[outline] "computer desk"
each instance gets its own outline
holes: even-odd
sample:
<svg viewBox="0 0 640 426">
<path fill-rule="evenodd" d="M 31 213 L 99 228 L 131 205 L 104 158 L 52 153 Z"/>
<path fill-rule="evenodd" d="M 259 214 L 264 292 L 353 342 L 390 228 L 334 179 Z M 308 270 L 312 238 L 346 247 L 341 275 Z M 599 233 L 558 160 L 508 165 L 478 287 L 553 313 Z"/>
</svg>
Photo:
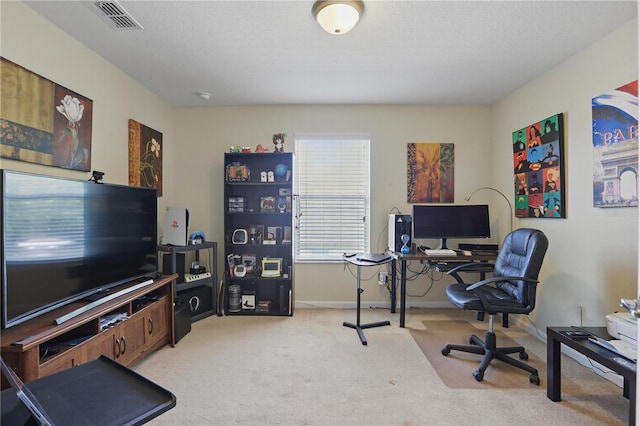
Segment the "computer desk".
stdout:
<svg viewBox="0 0 640 426">
<path fill-rule="evenodd" d="M 441 256 L 427 255 L 421 252 L 414 252 L 407 254 L 388 251 L 394 257 L 395 261 L 391 263 L 391 312 L 395 314 L 397 282 L 397 263 L 400 263 L 400 327 L 405 328 L 406 294 L 406 283 L 407 261 L 421 261 L 428 264 L 433 269 L 438 268 L 438 264 L 463 263 L 478 263 L 477 268 L 465 269 L 464 273 L 481 273 L 481 279 L 484 279 L 484 274 L 493 270 L 493 266 L 490 262 L 496 259 L 496 254 L 480 254 L 445 256 Z"/>
</svg>

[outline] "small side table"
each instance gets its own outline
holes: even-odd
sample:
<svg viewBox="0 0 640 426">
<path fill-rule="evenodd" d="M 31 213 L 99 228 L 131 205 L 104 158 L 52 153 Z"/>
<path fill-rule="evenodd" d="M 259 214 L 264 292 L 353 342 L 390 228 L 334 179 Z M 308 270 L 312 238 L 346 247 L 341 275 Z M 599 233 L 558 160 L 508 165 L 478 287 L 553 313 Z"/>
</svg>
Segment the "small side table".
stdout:
<svg viewBox="0 0 640 426">
<path fill-rule="evenodd" d="M 612 370 L 624 378 L 623 395 L 629 399 L 629 412 L 628 425 L 636 426 L 636 364 L 628 361 L 619 355 L 585 339 L 577 339 L 567 336 L 566 331 L 575 331 L 574 327 L 547 327 L 547 396 L 551 401 L 561 401 L 561 343 L 583 355 Z M 608 334 L 606 327 L 583 327 L 584 330 L 607 340 L 611 338 Z"/>
<path fill-rule="evenodd" d="M 393 257 L 389 256 L 388 259 L 384 259 L 379 261 L 373 261 L 365 260 L 363 259 L 371 258 L 376 255 L 362 254 L 348 256 L 346 255 L 342 258 L 347 262 L 357 266 L 357 320 L 355 324 L 350 322 L 343 322 L 343 326 L 355 329 L 357 332 L 361 341 L 362 345 L 367 345 L 367 341 L 363 331 L 365 329 L 390 325 L 390 321 L 383 321 L 364 324 L 361 324 L 361 315 L 360 311 L 361 305 L 361 293 L 364 291 L 361 287 L 361 267 L 378 266 L 394 261 Z"/>
</svg>

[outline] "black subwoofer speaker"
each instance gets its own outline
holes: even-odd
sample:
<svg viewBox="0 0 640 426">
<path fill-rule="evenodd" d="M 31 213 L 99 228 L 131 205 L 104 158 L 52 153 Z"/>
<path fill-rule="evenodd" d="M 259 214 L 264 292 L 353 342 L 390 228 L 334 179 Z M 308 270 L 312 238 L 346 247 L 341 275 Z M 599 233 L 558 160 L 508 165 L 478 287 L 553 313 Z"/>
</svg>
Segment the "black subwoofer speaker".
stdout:
<svg viewBox="0 0 640 426">
<path fill-rule="evenodd" d="M 183 283 L 185 280 L 185 273 L 186 269 L 185 266 L 185 253 L 175 253 L 176 257 L 176 272 L 179 276 L 177 282 L 178 283 Z M 171 254 L 163 254 L 163 266 L 162 270 L 164 274 L 170 274 L 172 270 L 171 259 Z"/>
<path fill-rule="evenodd" d="M 175 339 L 176 343 L 180 340 L 187 334 L 191 331 L 191 312 L 188 304 L 184 301 L 178 298 L 175 305 L 174 309 L 175 317 L 174 327 L 175 333 Z"/>
<path fill-rule="evenodd" d="M 192 317 L 197 316 L 205 312 L 213 310 L 213 298 L 212 287 L 205 285 L 199 286 L 191 289 L 180 291 L 178 293 L 178 298 L 188 305 Z"/>
</svg>

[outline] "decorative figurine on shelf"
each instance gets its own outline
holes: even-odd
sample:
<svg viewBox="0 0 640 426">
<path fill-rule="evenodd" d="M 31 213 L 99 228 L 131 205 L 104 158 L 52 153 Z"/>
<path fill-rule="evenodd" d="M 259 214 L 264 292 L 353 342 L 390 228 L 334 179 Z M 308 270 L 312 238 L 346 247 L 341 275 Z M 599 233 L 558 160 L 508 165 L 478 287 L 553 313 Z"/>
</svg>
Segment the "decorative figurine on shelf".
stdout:
<svg viewBox="0 0 640 426">
<path fill-rule="evenodd" d="M 258 144 L 256 147 L 255 152 L 258 153 L 265 153 L 269 151 L 269 150 L 262 145 L 263 144 Z"/>
<path fill-rule="evenodd" d="M 286 134 L 282 133 L 278 133 L 273 135 L 273 142 L 275 146 L 274 151 L 274 152 L 279 153 L 284 152 L 284 146 L 285 142 Z"/>
<path fill-rule="evenodd" d="M 408 234 L 404 234 L 402 235 L 401 236 L 401 240 L 403 243 L 403 245 L 401 249 L 401 253 L 404 254 L 408 254 L 410 253 L 410 249 L 407 244 L 410 240 L 410 236 Z"/>
<path fill-rule="evenodd" d="M 278 182 L 279 181 L 285 181 L 287 172 L 288 170 L 287 166 L 283 164 L 277 164 L 274 169 L 274 174 Z"/>
</svg>

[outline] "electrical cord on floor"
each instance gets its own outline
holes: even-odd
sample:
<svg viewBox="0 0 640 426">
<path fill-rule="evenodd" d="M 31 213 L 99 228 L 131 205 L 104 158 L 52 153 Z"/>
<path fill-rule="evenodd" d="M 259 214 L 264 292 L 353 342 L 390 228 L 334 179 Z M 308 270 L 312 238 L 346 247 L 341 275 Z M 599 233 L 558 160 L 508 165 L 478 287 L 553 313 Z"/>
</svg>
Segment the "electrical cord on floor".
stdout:
<svg viewBox="0 0 640 426">
<path fill-rule="evenodd" d="M 379 265 L 379 266 L 374 272 L 374 274 L 369 277 L 364 277 L 362 273 L 361 274 L 361 282 L 368 281 L 372 280 L 373 278 L 377 278 L 380 270 L 383 265 Z M 350 263 L 345 261 L 343 270 L 348 270 L 351 275 L 355 278 L 357 279 L 357 275 L 353 270 Z"/>
<path fill-rule="evenodd" d="M 538 327 L 532 319 L 527 315 L 526 317 L 529 322 L 533 325 L 537 335 L 542 338 L 546 338 L 546 334 L 541 334 L 538 328 Z"/>
</svg>

